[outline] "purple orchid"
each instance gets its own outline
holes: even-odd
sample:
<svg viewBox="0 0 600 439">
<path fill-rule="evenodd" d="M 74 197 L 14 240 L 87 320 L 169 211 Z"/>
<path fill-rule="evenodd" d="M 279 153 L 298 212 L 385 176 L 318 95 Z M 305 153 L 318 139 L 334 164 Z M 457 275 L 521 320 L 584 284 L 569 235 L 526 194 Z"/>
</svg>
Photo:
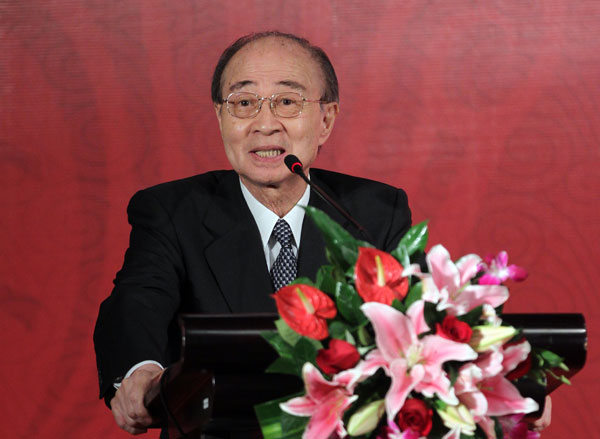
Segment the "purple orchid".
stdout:
<svg viewBox="0 0 600 439">
<path fill-rule="evenodd" d="M 522 281 L 526 279 L 528 275 L 527 271 L 525 269 L 513 264 L 508 265 L 508 255 L 506 251 L 501 251 L 495 258 L 489 255 L 484 258 L 485 262 L 481 262 L 479 265 L 479 269 L 484 271 L 483 275 L 479 280 L 479 285 L 498 285 L 509 279 L 516 281 Z"/>
</svg>

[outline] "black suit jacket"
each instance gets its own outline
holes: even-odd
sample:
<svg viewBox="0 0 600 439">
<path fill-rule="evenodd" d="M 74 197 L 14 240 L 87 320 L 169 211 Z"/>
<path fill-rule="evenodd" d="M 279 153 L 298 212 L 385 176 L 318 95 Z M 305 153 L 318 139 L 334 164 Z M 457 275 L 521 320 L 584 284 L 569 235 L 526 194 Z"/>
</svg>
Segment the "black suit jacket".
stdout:
<svg viewBox="0 0 600 439">
<path fill-rule="evenodd" d="M 215 171 L 185 179 L 159 185 L 136 193 L 129 203 L 128 216 L 132 228 L 123 266 L 117 275 L 112 293 L 101 305 L 94 336 L 100 383 L 100 396 L 110 398 L 114 392 L 112 384 L 136 363 L 146 360 L 155 360 L 166 366 L 179 358 L 180 337 L 175 316 L 180 312 L 231 313 L 276 311 L 274 301 L 270 296 L 273 290 L 258 228 L 241 192 L 238 174 L 232 171 Z M 377 248 L 392 251 L 410 226 L 411 218 L 405 192 L 381 183 L 313 168 L 310 178 L 342 205 L 371 235 Z M 307 276 L 313 279 L 319 267 L 326 263 L 324 244 L 318 230 L 308 218 L 303 223 L 298 259 L 298 276 Z M 312 191 L 309 204 L 324 211 L 358 237 L 358 231 Z"/>
</svg>

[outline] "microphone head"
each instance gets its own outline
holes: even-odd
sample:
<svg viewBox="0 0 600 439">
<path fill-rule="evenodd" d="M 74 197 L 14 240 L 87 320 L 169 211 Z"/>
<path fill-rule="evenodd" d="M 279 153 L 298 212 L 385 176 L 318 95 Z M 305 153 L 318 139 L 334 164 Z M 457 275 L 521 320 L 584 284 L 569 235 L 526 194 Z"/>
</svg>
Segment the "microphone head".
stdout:
<svg viewBox="0 0 600 439">
<path fill-rule="evenodd" d="M 289 154 L 284 158 L 284 162 L 291 172 L 297 174 L 302 175 L 303 173 L 303 167 L 302 163 L 295 155 Z"/>
</svg>

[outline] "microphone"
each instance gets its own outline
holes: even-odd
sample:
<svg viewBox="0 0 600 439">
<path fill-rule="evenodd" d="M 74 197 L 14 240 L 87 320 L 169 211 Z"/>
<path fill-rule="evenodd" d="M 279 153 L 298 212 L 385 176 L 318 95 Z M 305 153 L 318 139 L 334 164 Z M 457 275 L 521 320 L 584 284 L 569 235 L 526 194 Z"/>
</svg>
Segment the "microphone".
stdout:
<svg viewBox="0 0 600 439">
<path fill-rule="evenodd" d="M 343 208 L 328 195 L 317 185 L 310 181 L 305 174 L 302 162 L 295 155 L 289 154 L 284 158 L 284 162 L 291 172 L 298 175 L 328 204 L 337 211 L 353 225 L 368 242 L 373 243 L 374 241 L 366 229 L 362 226 Z"/>
</svg>

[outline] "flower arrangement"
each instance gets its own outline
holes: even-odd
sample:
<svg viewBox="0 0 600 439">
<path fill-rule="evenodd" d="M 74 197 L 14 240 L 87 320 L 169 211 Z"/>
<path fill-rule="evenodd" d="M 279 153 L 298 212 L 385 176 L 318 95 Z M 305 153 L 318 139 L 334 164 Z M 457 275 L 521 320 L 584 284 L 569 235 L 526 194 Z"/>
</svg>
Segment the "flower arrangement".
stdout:
<svg viewBox="0 0 600 439">
<path fill-rule="evenodd" d="M 509 264 L 506 252 L 483 259 L 473 253 L 453 262 L 447 250 L 441 245 L 433 246 L 424 257 L 428 234 L 426 223 L 417 224 L 408 231 L 394 251 L 387 253 L 353 237 L 321 211 L 308 207 L 306 213 L 316 224 L 324 235 L 329 263 L 319 269 L 315 282 L 303 277 L 277 291 L 274 296 L 281 319 L 276 323 L 277 331 L 262 334 L 280 355 L 267 372 L 297 374 L 304 380 L 305 393 L 256 406 L 256 411 L 265 438 L 293 438 L 318 439 L 356 437 L 379 439 L 460 438 L 536 439 L 539 433 L 529 431 L 522 417 L 539 409 L 535 401 L 520 394 L 514 383 L 524 376 L 544 383 L 546 373 L 556 367 L 565 367 L 561 359 L 547 350 L 533 349 L 516 328 L 502 324 L 501 312 L 510 292 L 502 283 L 509 279 L 520 281 L 527 277 L 526 270 Z M 415 262 L 420 259 L 426 261 L 427 271 Z"/>
</svg>

